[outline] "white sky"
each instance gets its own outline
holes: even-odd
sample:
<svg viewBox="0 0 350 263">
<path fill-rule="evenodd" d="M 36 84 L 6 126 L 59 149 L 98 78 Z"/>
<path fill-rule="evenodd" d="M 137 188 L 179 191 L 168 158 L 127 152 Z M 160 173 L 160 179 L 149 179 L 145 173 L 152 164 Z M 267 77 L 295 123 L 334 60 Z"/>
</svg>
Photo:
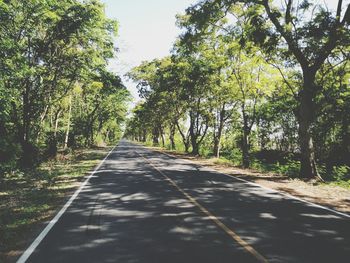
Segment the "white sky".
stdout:
<svg viewBox="0 0 350 263">
<path fill-rule="evenodd" d="M 102 0 L 106 5 L 105 9 L 108 17 L 115 19 L 119 22 L 119 36 L 116 44 L 120 51 L 116 59 L 113 59 L 110 63 L 111 70 L 122 76 L 126 73 L 133 67 L 138 65 L 145 60 L 151 60 L 155 58 L 160 58 L 169 55 L 171 47 L 180 31 L 175 25 L 175 15 L 179 13 L 184 13 L 186 8 L 198 2 L 198 0 Z M 136 102 L 139 98 L 134 83 L 127 81 L 124 77 L 124 83 L 130 91 Z M 338 0 L 316 0 L 315 1 L 327 4 L 331 9 L 335 9 Z M 343 6 L 346 6 L 350 0 L 343 0 Z"/>
<path fill-rule="evenodd" d="M 197 2 L 197 0 L 102 0 L 106 5 L 105 9 L 108 17 L 115 19 L 119 22 L 119 36 L 116 44 L 120 51 L 115 59 L 110 62 L 110 68 L 119 75 L 123 75 L 133 67 L 138 65 L 145 60 L 151 60 L 155 58 L 160 58 L 170 54 L 171 47 L 180 31 L 175 24 L 175 15 L 179 13 L 184 13 L 185 9 L 191 5 Z M 134 83 L 129 82 L 124 79 L 124 83 L 131 92 L 136 101 L 138 100 L 137 92 Z"/>
</svg>

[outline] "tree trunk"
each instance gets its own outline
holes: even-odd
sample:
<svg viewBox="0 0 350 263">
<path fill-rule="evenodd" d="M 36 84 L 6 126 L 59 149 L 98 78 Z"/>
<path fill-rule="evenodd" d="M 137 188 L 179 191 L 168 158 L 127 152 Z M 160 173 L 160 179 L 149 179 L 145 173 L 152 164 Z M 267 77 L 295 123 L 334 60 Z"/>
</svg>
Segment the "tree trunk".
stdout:
<svg viewBox="0 0 350 263">
<path fill-rule="evenodd" d="M 146 129 L 143 129 L 142 132 L 142 137 L 141 141 L 144 142 L 146 142 L 147 134 Z"/>
<path fill-rule="evenodd" d="M 135 136 L 135 140 L 141 142 L 142 140 L 142 136 L 141 132 L 138 132 L 137 136 Z"/>
<path fill-rule="evenodd" d="M 250 166 L 249 146 L 248 136 L 249 134 L 246 127 L 245 126 L 243 133 L 242 144 L 242 163 L 244 168 L 249 168 Z"/>
<path fill-rule="evenodd" d="M 245 103 L 243 103 L 242 106 L 241 110 L 242 110 L 243 125 L 242 144 L 241 142 L 242 154 L 242 164 L 244 168 L 249 168 L 250 166 L 249 146 L 249 138 L 248 138 L 250 134 L 251 128 L 249 125 L 249 122 L 248 117 L 246 113 Z"/>
<path fill-rule="evenodd" d="M 90 134 L 89 142 L 89 146 L 92 146 L 94 143 L 94 121 L 92 120 L 90 124 L 90 130 L 89 134 Z"/>
<path fill-rule="evenodd" d="M 57 147 L 58 143 L 57 138 L 58 127 L 60 114 L 61 114 L 61 110 L 59 110 L 55 113 L 54 120 L 54 132 L 49 134 L 54 136 L 51 139 L 50 137 L 49 146 L 48 144 L 49 148 L 48 153 L 50 157 L 55 157 L 57 154 Z"/>
<path fill-rule="evenodd" d="M 158 146 L 159 144 L 159 131 L 157 127 L 156 126 L 153 130 L 152 136 L 153 138 L 153 146 Z"/>
<path fill-rule="evenodd" d="M 165 148 L 165 140 L 163 130 L 161 130 L 161 137 L 162 143 L 162 147 Z"/>
<path fill-rule="evenodd" d="M 24 144 L 25 144 L 29 143 L 29 139 L 30 135 L 29 136 L 30 130 L 30 118 L 29 107 L 30 109 L 29 102 L 29 91 L 30 89 L 29 84 L 26 84 L 25 93 L 24 91 L 23 98 L 23 109 L 22 128 L 22 134 L 21 138 Z"/>
<path fill-rule="evenodd" d="M 189 144 L 190 144 L 189 140 L 188 135 L 185 135 L 181 129 L 179 124 L 180 123 L 176 122 L 177 127 L 182 139 L 184 145 L 185 151 L 187 154 L 189 151 Z"/>
<path fill-rule="evenodd" d="M 200 154 L 199 153 L 199 146 L 197 141 L 198 137 L 198 136 L 195 131 L 195 122 L 196 120 L 194 116 L 193 117 L 194 113 L 192 112 L 190 112 L 190 125 L 189 129 L 191 145 L 192 146 L 192 150 L 191 154 L 196 155 Z"/>
<path fill-rule="evenodd" d="M 316 162 L 315 158 L 313 142 L 311 134 L 311 130 L 312 124 L 314 120 L 314 104 L 313 100 L 314 96 L 315 77 L 315 73 L 309 72 L 311 70 L 304 70 L 303 75 L 304 79 L 303 88 L 300 93 L 300 104 L 298 120 L 299 120 L 299 139 L 301 156 L 300 178 L 310 179 L 314 178 L 319 177 L 317 170 Z"/>
<path fill-rule="evenodd" d="M 221 138 L 225 120 L 225 106 L 224 104 L 219 114 L 219 123 L 217 133 L 214 132 L 214 143 L 213 152 L 215 157 L 218 158 L 220 157 Z"/>
<path fill-rule="evenodd" d="M 197 139 L 193 139 L 191 138 L 192 151 L 191 154 L 195 155 L 199 155 L 199 145 L 196 140 Z"/>
<path fill-rule="evenodd" d="M 185 153 L 189 153 L 189 143 L 187 142 L 188 143 L 184 143 L 185 151 Z"/>
<path fill-rule="evenodd" d="M 175 150 L 176 149 L 175 140 L 176 125 L 175 124 L 171 124 L 170 127 L 170 132 L 169 137 L 171 145 L 171 150 Z"/>
<path fill-rule="evenodd" d="M 36 133 L 36 143 L 38 144 L 40 139 L 41 131 L 42 131 L 41 127 L 43 127 L 44 122 L 47 115 L 47 113 L 49 109 L 49 105 L 46 105 L 44 110 L 40 117 L 40 123 L 38 131 Z"/>
<path fill-rule="evenodd" d="M 194 133 L 193 129 L 190 129 L 190 138 L 192 149 L 192 150 L 191 154 L 195 155 L 199 155 L 199 148 L 198 135 Z"/>
<path fill-rule="evenodd" d="M 104 139 L 106 143 L 107 141 L 109 144 L 110 140 L 109 139 L 110 131 L 108 128 L 106 132 L 105 133 Z"/>
<path fill-rule="evenodd" d="M 215 157 L 218 158 L 220 157 L 220 138 L 219 138 L 216 136 L 215 135 L 214 141 L 213 152 Z"/>
<path fill-rule="evenodd" d="M 61 114 L 61 110 L 57 111 L 55 115 L 54 126 L 54 137 L 57 138 L 58 127 L 60 114 Z"/>
<path fill-rule="evenodd" d="M 70 130 L 71 117 L 72 103 L 72 97 L 70 94 L 69 102 L 68 119 L 67 123 L 67 127 L 65 137 L 64 145 L 64 149 L 67 149 L 68 145 L 69 134 Z"/>
<path fill-rule="evenodd" d="M 34 148 L 30 141 L 30 128 L 31 120 L 30 107 L 29 103 L 30 103 L 29 99 L 30 85 L 28 81 L 25 85 L 25 91 L 23 92 L 22 103 L 23 101 L 22 116 L 22 123 L 20 129 L 20 141 L 22 150 L 20 162 L 23 167 L 26 168 L 32 167 L 34 163 L 35 158 L 34 153 Z"/>
<path fill-rule="evenodd" d="M 341 134 L 342 155 L 344 156 L 342 161 L 347 164 L 350 165 L 350 119 L 348 114 L 344 113 L 343 115 L 342 124 L 342 136 Z"/>
</svg>

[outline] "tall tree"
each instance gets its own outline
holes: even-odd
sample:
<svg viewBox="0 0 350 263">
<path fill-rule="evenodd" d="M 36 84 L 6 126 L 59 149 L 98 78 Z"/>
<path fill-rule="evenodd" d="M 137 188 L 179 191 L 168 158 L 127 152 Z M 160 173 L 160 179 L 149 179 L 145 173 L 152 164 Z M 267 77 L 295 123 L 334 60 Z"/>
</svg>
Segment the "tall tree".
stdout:
<svg viewBox="0 0 350 263">
<path fill-rule="evenodd" d="M 26 1 L 13 0 L 9 1 L 0 1 L 0 99 L 5 94 L 10 97 L 7 110 L 6 121 L 13 125 L 0 125 L 12 130 L 13 135 L 7 138 L 15 137 L 12 142 L 19 142 L 21 146 L 21 157 L 23 165 L 31 166 L 38 148 L 45 144 L 47 133 L 53 132 L 56 141 L 60 129 L 59 125 L 65 123 L 70 119 L 64 111 L 64 101 L 70 96 L 77 85 L 85 86 L 95 81 L 96 77 L 101 78 L 107 66 L 108 60 L 114 56 L 115 52 L 113 38 L 117 30 L 117 23 L 105 16 L 103 3 L 96 0 L 79 1 L 75 0 L 54 0 L 42 1 L 30 0 Z M 72 95 L 72 113 L 73 115 L 76 101 Z M 68 131 L 73 127 L 69 125 Z"/>
<path fill-rule="evenodd" d="M 285 59 L 286 63 L 297 64 L 302 72 L 303 82 L 298 92 L 299 111 L 297 117 L 299 124 L 299 134 L 301 158 L 300 175 L 305 178 L 314 178 L 318 176 L 311 129 L 315 119 L 315 100 L 317 92 L 321 88 L 316 81 L 316 76 L 328 57 L 338 48 L 349 44 L 350 36 L 349 32 L 350 20 L 350 5 L 345 6 L 342 0 L 339 0 L 334 13 L 324 5 L 307 0 L 302 2 L 290 0 L 278 4 L 274 1 L 262 0 L 207 0 L 199 3 L 186 10 L 193 25 L 190 30 L 206 28 L 213 25 L 218 20 L 230 13 L 236 15 L 235 5 L 239 4 L 243 11 L 239 11 L 239 16 L 234 21 L 238 20 L 243 16 L 247 18 L 243 33 L 242 40 L 249 38 L 254 40 L 268 55 L 275 54 Z"/>
</svg>

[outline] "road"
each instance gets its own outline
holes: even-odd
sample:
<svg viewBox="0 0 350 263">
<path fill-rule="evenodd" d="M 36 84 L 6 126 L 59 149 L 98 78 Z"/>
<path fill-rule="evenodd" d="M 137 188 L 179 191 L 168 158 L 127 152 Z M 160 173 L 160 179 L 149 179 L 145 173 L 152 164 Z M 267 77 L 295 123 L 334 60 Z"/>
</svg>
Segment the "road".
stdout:
<svg viewBox="0 0 350 263">
<path fill-rule="evenodd" d="M 160 263 L 253 262 L 350 262 L 350 218 L 287 197 L 277 192 L 260 187 L 191 163 L 187 161 L 162 154 L 122 140 L 90 179 L 76 198 L 28 258 L 27 262 L 108 262 L 135 263 L 139 262 Z"/>
</svg>

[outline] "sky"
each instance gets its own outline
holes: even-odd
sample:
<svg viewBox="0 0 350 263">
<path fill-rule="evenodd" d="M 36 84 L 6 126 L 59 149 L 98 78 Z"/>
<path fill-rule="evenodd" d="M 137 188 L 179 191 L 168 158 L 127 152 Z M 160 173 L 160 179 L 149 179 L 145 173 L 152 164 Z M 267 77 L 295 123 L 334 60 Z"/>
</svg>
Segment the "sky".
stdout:
<svg viewBox="0 0 350 263">
<path fill-rule="evenodd" d="M 197 0 L 102 0 L 105 4 L 105 9 L 106 13 L 109 18 L 116 19 L 119 23 L 119 29 L 118 36 L 116 40 L 116 45 L 120 50 L 116 58 L 109 62 L 110 69 L 121 76 L 128 72 L 133 67 L 139 65 L 142 61 L 151 60 L 155 58 L 159 58 L 169 55 L 173 44 L 180 31 L 175 24 L 176 20 L 175 16 L 179 13 L 184 13 L 186 8 L 197 2 Z M 137 95 L 137 91 L 134 83 L 123 78 L 124 83 L 128 88 L 135 99 L 135 103 L 139 99 Z"/>
</svg>

